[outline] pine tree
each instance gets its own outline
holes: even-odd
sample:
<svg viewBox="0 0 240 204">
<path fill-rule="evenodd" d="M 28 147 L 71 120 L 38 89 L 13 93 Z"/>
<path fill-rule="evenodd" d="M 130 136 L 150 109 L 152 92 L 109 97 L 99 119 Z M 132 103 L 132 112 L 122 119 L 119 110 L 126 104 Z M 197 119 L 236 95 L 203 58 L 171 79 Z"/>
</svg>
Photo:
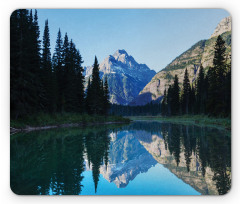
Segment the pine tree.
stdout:
<svg viewBox="0 0 240 204">
<path fill-rule="evenodd" d="M 218 36 L 215 46 L 214 56 L 213 63 L 213 67 L 209 69 L 208 74 L 208 79 L 209 83 L 208 94 L 207 109 L 209 113 L 216 116 L 217 115 L 223 114 L 225 105 L 224 94 L 225 94 L 224 89 L 225 78 L 226 70 L 226 66 L 225 49 L 226 51 L 225 43 L 221 36 Z"/>
<path fill-rule="evenodd" d="M 93 99 L 91 87 L 91 82 L 89 77 L 86 91 L 85 106 L 87 113 L 91 115 L 93 113 L 92 110 L 92 103 Z"/>
<path fill-rule="evenodd" d="M 168 89 L 167 96 L 167 115 L 171 116 L 172 112 L 172 105 L 173 107 L 172 103 L 173 97 L 172 99 L 173 93 L 173 89 L 171 84 Z"/>
<path fill-rule="evenodd" d="M 93 67 L 92 76 L 92 81 L 91 86 L 92 96 L 94 96 L 94 100 L 91 102 L 92 106 L 92 110 L 93 114 L 100 114 L 101 110 L 101 80 L 99 74 L 99 66 L 98 61 L 96 56 L 95 55 L 95 59 Z"/>
<path fill-rule="evenodd" d="M 82 66 L 83 61 L 79 51 L 78 49 L 76 52 L 76 65 L 75 69 L 76 77 L 76 85 L 77 103 L 77 112 L 82 113 L 84 112 L 84 95 L 85 97 L 84 90 L 84 79 L 83 72 L 84 70 Z"/>
<path fill-rule="evenodd" d="M 12 14 L 10 20 L 10 97 L 11 117 L 17 118 L 22 115 L 26 114 L 27 110 L 25 99 L 25 87 L 26 89 L 25 83 L 23 83 L 26 79 L 25 80 L 26 73 L 25 75 L 26 70 L 24 67 L 23 56 L 26 57 L 24 53 L 24 46 L 23 46 L 26 36 L 26 28 L 28 24 L 27 14 L 26 10 L 15 10 Z"/>
<path fill-rule="evenodd" d="M 68 63 L 65 70 L 65 78 L 66 80 L 65 89 L 66 111 L 71 112 L 76 112 L 77 106 L 78 105 L 77 98 L 77 89 L 76 82 L 75 71 L 76 61 L 75 63 L 76 57 L 76 49 L 75 45 L 71 39 L 69 45 L 68 59 L 67 63 Z"/>
<path fill-rule="evenodd" d="M 197 113 L 205 113 L 205 109 L 206 95 L 205 83 L 204 82 L 205 79 L 203 67 L 204 66 L 200 65 L 199 74 L 197 79 L 196 92 L 196 93 Z"/>
<path fill-rule="evenodd" d="M 227 68 L 228 68 L 225 81 L 225 86 L 224 84 L 225 90 L 225 116 L 231 116 L 231 61 L 228 65 L 227 63 Z"/>
<path fill-rule="evenodd" d="M 182 106 L 183 114 L 187 114 L 189 113 L 190 99 L 190 94 L 191 90 L 189 78 L 188 73 L 186 68 L 183 82 L 183 89 L 182 102 Z"/>
<path fill-rule="evenodd" d="M 49 112 L 54 112 L 56 108 L 56 91 L 55 78 L 54 74 L 56 74 L 52 72 L 52 65 L 50 47 L 50 37 L 48 24 L 48 20 L 46 20 L 45 23 L 45 27 L 43 36 L 43 40 L 42 59 L 42 78 L 45 91 L 46 95 L 46 99 L 45 103 L 46 107 Z"/>
<path fill-rule="evenodd" d="M 193 83 L 192 86 L 190 88 L 189 103 L 189 111 L 192 115 L 193 114 L 196 112 L 196 95 L 194 85 Z"/>
<path fill-rule="evenodd" d="M 11 92 L 10 96 L 11 98 L 10 106 L 11 104 L 11 116 L 17 118 L 25 115 L 29 113 L 36 113 L 39 109 L 39 86 L 39 75 L 38 75 L 40 67 L 39 61 L 40 53 L 38 35 L 37 19 L 33 20 L 32 11 L 28 12 L 29 11 L 25 9 L 21 9 L 13 12 L 10 19 L 10 59 L 11 57 L 10 68 L 11 72 L 10 74 L 11 82 L 10 86 Z"/>
<path fill-rule="evenodd" d="M 59 30 L 57 36 L 57 37 L 54 54 L 53 55 L 52 63 L 53 65 L 53 69 L 56 75 L 57 89 L 57 111 L 63 111 L 63 93 L 64 87 L 63 80 L 64 76 L 63 69 L 63 42 L 60 29 Z"/>
<path fill-rule="evenodd" d="M 78 112 L 82 113 L 84 110 L 84 81 L 82 64 L 83 62 L 80 54 L 72 40 L 69 43 L 67 34 L 65 35 L 64 44 L 62 41 L 60 29 L 57 37 L 55 51 L 52 59 L 51 60 L 50 43 L 50 37 L 49 33 L 48 20 L 45 21 L 45 25 L 42 43 L 42 53 L 41 50 L 41 42 L 39 39 L 40 33 L 38 23 L 38 17 L 36 9 L 34 16 L 32 10 L 21 9 L 13 12 L 10 19 L 10 54 L 11 60 L 10 64 L 11 74 L 10 73 L 11 82 L 10 86 L 11 92 L 11 103 L 11 117 L 16 118 L 39 112 L 43 110 L 47 112 L 62 111 Z"/>
<path fill-rule="evenodd" d="M 62 63 L 63 69 L 63 76 L 64 76 L 62 80 L 63 87 L 62 94 L 62 102 L 61 100 L 62 107 L 62 111 L 68 111 L 68 105 L 69 99 L 67 99 L 68 95 L 68 91 L 69 75 L 70 58 L 69 53 L 69 42 L 67 33 L 66 33 L 64 38 L 63 49 L 63 65 Z"/>
<path fill-rule="evenodd" d="M 161 114 L 164 116 L 168 115 L 167 114 L 167 93 L 166 88 L 165 88 L 163 97 L 161 105 Z"/>
<path fill-rule="evenodd" d="M 110 107 L 109 96 L 109 91 L 107 77 L 105 77 L 104 88 L 103 86 L 104 94 L 104 101 L 103 105 L 104 103 L 103 110 L 103 114 L 106 115 L 107 115 Z"/>
<path fill-rule="evenodd" d="M 104 89 L 104 81 L 102 78 L 101 82 L 100 91 L 100 98 L 99 102 L 100 102 L 99 106 L 100 108 L 100 112 L 98 112 L 102 115 L 106 114 L 105 113 L 104 106 L 105 106 L 105 102 Z"/>
<path fill-rule="evenodd" d="M 37 111 L 45 110 L 44 109 L 44 91 L 43 82 L 41 78 L 41 55 L 40 50 L 41 52 L 41 46 L 40 33 L 38 22 L 38 19 L 37 10 L 35 10 L 32 26 L 33 34 L 33 41 L 32 45 L 33 47 L 32 54 L 33 52 L 32 61 L 32 66 L 36 68 L 35 69 L 34 71 L 36 76 L 35 81 L 35 85 L 37 93 L 37 101 L 36 99 L 37 105 L 36 103 Z"/>
<path fill-rule="evenodd" d="M 172 100 L 171 105 L 172 115 L 176 115 L 179 114 L 180 106 L 180 100 L 179 96 L 180 90 L 179 84 L 178 77 L 179 76 L 175 75 L 174 82 L 172 90 Z"/>
<path fill-rule="evenodd" d="M 219 35 L 216 42 L 214 49 L 215 49 L 214 53 L 213 66 L 216 71 L 217 82 L 217 86 L 221 88 L 224 82 L 224 78 L 226 73 L 226 57 L 225 50 L 226 52 L 225 42 L 220 35 Z"/>
</svg>

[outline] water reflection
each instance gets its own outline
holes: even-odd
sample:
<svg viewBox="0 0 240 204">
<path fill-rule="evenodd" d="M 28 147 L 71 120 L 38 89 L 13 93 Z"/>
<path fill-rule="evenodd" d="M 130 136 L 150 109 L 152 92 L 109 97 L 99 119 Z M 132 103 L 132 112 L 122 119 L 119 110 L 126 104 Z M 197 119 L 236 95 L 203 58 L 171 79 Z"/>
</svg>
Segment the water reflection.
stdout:
<svg viewBox="0 0 240 204">
<path fill-rule="evenodd" d="M 47 194 L 67 195 L 84 194 L 83 190 L 89 188 L 85 181 L 85 172 L 91 171 L 94 185 L 94 190 L 93 195 L 104 188 L 98 189 L 99 183 L 103 178 L 114 185 L 119 189 L 129 190 L 128 194 L 138 194 L 132 190 L 130 192 L 130 183 L 139 180 L 139 175 L 147 175 L 158 163 L 162 165 L 172 174 L 183 181 L 183 185 L 187 185 L 202 194 L 224 194 L 229 191 L 231 184 L 231 141 L 229 133 L 218 129 L 188 125 L 180 125 L 167 123 L 149 122 L 136 122 L 129 125 L 121 126 L 101 126 L 86 128 L 79 128 L 59 129 L 27 133 L 22 133 L 15 135 L 11 138 L 11 188 L 15 193 L 24 195 Z M 105 190 L 109 194 L 114 194 L 114 192 L 109 188 Z M 142 189 L 145 181 L 141 180 Z M 154 176 L 157 176 L 158 172 L 156 170 Z M 151 181 L 147 181 L 154 183 L 154 177 Z M 90 179 L 86 182 L 90 184 Z"/>
<path fill-rule="evenodd" d="M 230 133 L 222 130 L 206 127 L 199 127 L 191 125 L 184 125 L 164 123 L 160 125 L 157 123 L 151 123 L 150 126 L 158 126 L 159 128 L 155 130 L 155 136 L 152 131 L 151 140 L 146 141 L 146 138 L 137 137 L 159 163 L 163 164 L 184 181 L 203 194 L 224 194 L 228 192 L 231 186 L 231 142 Z M 138 124 L 136 126 L 142 125 L 142 127 L 148 125 L 148 123 Z M 155 150 L 157 145 L 159 151 Z M 132 128 L 134 129 L 135 125 L 134 123 Z M 155 149 L 151 148 L 155 146 Z"/>
<path fill-rule="evenodd" d="M 15 135 L 11 140 L 11 188 L 16 194 L 31 195 L 39 194 L 43 195 L 47 194 L 70 195 L 80 194 L 82 189 L 81 183 L 83 179 L 82 173 L 85 168 L 85 152 L 87 152 L 87 159 L 92 163 L 93 175 L 93 179 L 95 183 L 95 189 L 97 186 L 99 175 L 99 168 L 103 161 L 107 164 L 108 159 L 109 133 L 106 127 L 99 128 L 83 129 L 76 128 L 70 129 L 63 129 L 47 131 L 35 132 L 24 134 Z"/>
</svg>

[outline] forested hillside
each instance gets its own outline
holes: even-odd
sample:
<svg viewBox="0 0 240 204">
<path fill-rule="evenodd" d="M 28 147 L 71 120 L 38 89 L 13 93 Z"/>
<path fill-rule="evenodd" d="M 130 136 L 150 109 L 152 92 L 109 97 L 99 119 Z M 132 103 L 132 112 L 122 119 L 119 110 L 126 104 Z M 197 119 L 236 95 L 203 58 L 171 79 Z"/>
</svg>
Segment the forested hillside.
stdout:
<svg viewBox="0 0 240 204">
<path fill-rule="evenodd" d="M 88 87 L 86 91 L 84 88 L 84 82 L 83 69 L 82 65 L 83 61 L 82 57 L 73 40 L 69 38 L 66 32 L 63 38 L 60 29 L 57 34 L 55 49 L 52 58 L 50 50 L 50 32 L 48 19 L 45 22 L 45 26 L 42 41 L 40 35 L 37 11 L 33 14 L 32 10 L 21 9 L 13 12 L 10 19 L 10 95 L 11 117 L 13 119 L 22 118 L 31 115 L 42 113 L 52 114 L 53 113 L 82 113 L 107 115 L 109 107 L 109 94 L 107 78 L 100 79 L 99 72 L 99 66 L 96 56 L 94 63 L 92 80 L 88 82 Z"/>
<path fill-rule="evenodd" d="M 152 102 L 141 106 L 112 106 L 111 112 L 114 114 L 135 116 L 138 115 L 158 115 L 167 116 L 202 114 L 214 116 L 228 117 L 231 116 L 231 60 L 227 60 L 229 59 L 226 43 L 219 34 L 214 46 L 214 56 L 212 62 L 213 66 L 209 67 L 206 72 L 201 64 L 196 76 L 195 80 L 191 80 L 188 69 L 184 69 L 184 76 L 182 84 L 179 81 L 179 76 L 175 74 L 174 78 L 169 80 L 170 85 L 165 87 L 163 97 L 161 97 L 161 102 L 159 101 Z"/>
<path fill-rule="evenodd" d="M 210 39 L 206 40 L 199 41 L 188 50 L 176 58 L 168 65 L 164 69 L 157 73 L 134 100 L 130 105 L 143 105 L 150 102 L 152 100 L 156 100 L 164 94 L 164 90 L 169 87 L 173 80 L 175 75 L 177 75 L 179 79 L 180 86 L 184 85 L 183 84 L 185 69 L 188 69 L 189 79 L 191 82 L 195 80 L 197 75 L 199 72 L 200 65 L 203 65 L 204 73 L 206 74 L 209 68 L 209 67 L 213 66 L 214 48 L 218 35 L 222 35 L 221 36 L 225 42 L 226 52 L 225 54 L 227 62 L 229 63 L 231 59 L 231 17 L 227 17 L 222 20 L 216 28 L 213 34 Z"/>
</svg>

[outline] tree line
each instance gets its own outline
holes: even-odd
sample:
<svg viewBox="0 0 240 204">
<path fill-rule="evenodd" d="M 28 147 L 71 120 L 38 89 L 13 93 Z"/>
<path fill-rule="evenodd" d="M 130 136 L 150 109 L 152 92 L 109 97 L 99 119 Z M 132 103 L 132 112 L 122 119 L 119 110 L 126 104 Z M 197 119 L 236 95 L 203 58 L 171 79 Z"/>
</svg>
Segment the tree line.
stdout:
<svg viewBox="0 0 240 204">
<path fill-rule="evenodd" d="M 160 103 L 158 102 L 152 102 L 143 106 L 134 106 L 112 105 L 110 110 L 111 114 L 130 116 L 145 115 L 155 115 L 172 116 L 190 114 L 204 114 L 212 116 L 227 117 L 231 116 L 231 64 L 227 62 L 228 56 L 226 56 L 226 50 L 225 43 L 221 36 L 218 36 L 214 49 L 214 53 L 213 66 L 206 71 L 201 64 L 200 66 L 198 75 L 195 81 L 190 84 L 189 74 L 187 68 L 185 71 L 182 88 L 180 87 L 178 75 L 175 75 L 173 83 L 169 87 L 165 89 Z"/>
<path fill-rule="evenodd" d="M 188 71 L 186 68 L 185 72 L 182 89 L 180 88 L 177 75 L 175 75 L 174 81 L 173 85 L 169 86 L 168 90 L 165 89 L 164 93 L 164 97 L 162 101 L 162 115 L 170 115 L 193 114 L 205 114 L 213 116 L 220 116 L 227 117 L 231 115 L 231 64 L 227 62 L 226 50 L 225 43 L 221 36 L 219 35 L 216 41 L 214 49 L 214 53 L 213 66 L 209 68 L 206 74 L 205 74 L 203 66 L 201 64 L 197 79 L 194 83 L 190 84 Z"/>
<path fill-rule="evenodd" d="M 150 115 L 155 116 L 161 113 L 161 103 L 152 102 L 145 105 L 131 106 L 127 105 L 112 104 L 110 109 L 109 113 L 113 115 L 130 116 L 145 116 Z"/>
<path fill-rule="evenodd" d="M 53 57 L 51 57 L 50 44 L 50 38 L 48 20 L 45 21 L 45 26 L 42 41 L 40 39 L 40 34 L 37 11 L 33 14 L 32 10 L 20 9 L 13 12 L 10 19 L 10 96 L 11 118 L 25 117 L 29 114 L 35 114 L 41 112 L 49 113 L 64 112 L 72 112 L 94 114 L 107 114 L 109 107 L 109 96 L 107 79 L 101 80 L 99 76 L 99 67 L 96 56 L 95 59 L 93 73 L 92 77 L 88 84 L 87 90 L 85 90 L 84 83 L 83 69 L 82 65 L 83 61 L 79 49 L 77 49 L 72 39 L 70 41 L 66 32 L 63 40 L 60 29 L 58 32 Z"/>
<path fill-rule="evenodd" d="M 14 192 L 20 195 L 48 195 L 52 193 L 54 195 L 77 195 L 81 194 L 83 187 L 82 181 L 85 179 L 83 173 L 87 168 L 85 158 L 87 158 L 88 164 L 92 171 L 92 184 L 94 187 L 96 194 L 98 184 L 100 177 L 100 167 L 105 165 L 106 170 L 108 165 L 110 140 L 109 134 L 116 129 L 112 125 L 109 130 L 103 126 L 97 127 L 85 128 L 80 134 L 79 129 L 75 128 L 68 130 L 63 129 L 59 130 L 53 130 L 44 132 L 38 131 L 31 132 L 29 137 L 25 140 L 26 136 L 22 135 L 14 140 L 11 144 L 11 160 L 16 164 L 11 166 L 11 187 Z M 28 185 L 23 188 L 21 183 L 25 183 L 28 182 Z M 24 175 L 31 175 L 32 174 L 31 178 Z M 38 168 L 35 167 L 37 163 Z"/>
</svg>

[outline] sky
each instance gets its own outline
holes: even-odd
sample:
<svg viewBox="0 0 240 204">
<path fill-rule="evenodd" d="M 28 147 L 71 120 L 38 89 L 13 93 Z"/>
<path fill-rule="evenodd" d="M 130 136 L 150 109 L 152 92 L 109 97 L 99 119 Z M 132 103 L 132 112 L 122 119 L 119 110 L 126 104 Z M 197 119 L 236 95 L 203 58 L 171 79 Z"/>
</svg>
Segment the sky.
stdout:
<svg viewBox="0 0 240 204">
<path fill-rule="evenodd" d="M 70 40 L 71 38 L 79 49 L 84 61 L 83 66 L 89 66 L 93 64 L 95 55 L 100 63 L 109 55 L 113 55 L 117 49 L 123 49 L 139 63 L 145 64 L 151 69 L 157 72 L 162 69 L 178 56 L 188 49 L 198 41 L 209 38 L 220 21 L 225 17 L 230 15 L 226 10 L 220 9 L 38 9 L 39 25 L 42 39 L 43 32 L 46 18 L 48 19 L 50 34 L 51 53 L 55 52 L 54 51 L 57 34 L 59 27 L 64 38 L 66 31 Z"/>
</svg>

